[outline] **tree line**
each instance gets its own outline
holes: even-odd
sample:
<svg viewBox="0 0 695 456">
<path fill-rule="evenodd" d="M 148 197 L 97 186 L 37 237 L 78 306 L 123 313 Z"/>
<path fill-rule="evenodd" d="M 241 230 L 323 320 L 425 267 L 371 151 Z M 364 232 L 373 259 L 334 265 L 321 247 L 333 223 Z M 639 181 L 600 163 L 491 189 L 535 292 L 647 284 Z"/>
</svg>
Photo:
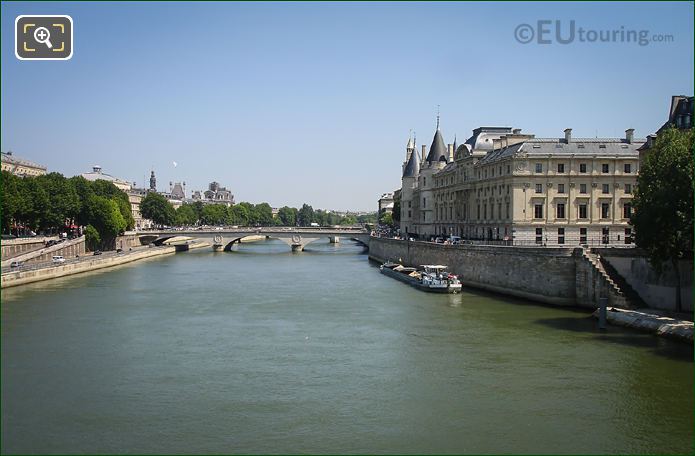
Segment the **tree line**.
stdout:
<svg viewBox="0 0 695 456">
<path fill-rule="evenodd" d="M 279 209 L 275 218 L 271 207 L 267 202 L 255 204 L 244 202 L 229 206 L 222 204 L 205 204 L 200 201 L 183 204 L 176 209 L 165 197 L 157 193 L 148 193 L 142 201 L 140 207 L 140 211 L 143 217 L 151 220 L 156 224 L 162 226 L 228 225 L 247 226 L 310 226 L 315 223 L 321 226 L 344 225 L 352 225 L 360 223 L 374 223 L 375 218 L 374 214 L 358 216 L 350 215 L 343 216 L 335 213 L 319 209 L 315 211 L 310 205 L 305 204 L 299 209 L 286 206 Z"/>
<path fill-rule="evenodd" d="M 66 178 L 61 174 L 55 172 L 35 177 L 19 177 L 2 170 L 2 209 L 1 220 L 3 233 L 20 234 L 29 230 L 50 234 L 63 230 L 66 226 L 75 225 L 84 227 L 88 245 L 92 249 L 112 245 L 116 236 L 135 226 L 128 195 L 110 182 L 105 180 L 89 181 L 80 176 Z"/>
</svg>

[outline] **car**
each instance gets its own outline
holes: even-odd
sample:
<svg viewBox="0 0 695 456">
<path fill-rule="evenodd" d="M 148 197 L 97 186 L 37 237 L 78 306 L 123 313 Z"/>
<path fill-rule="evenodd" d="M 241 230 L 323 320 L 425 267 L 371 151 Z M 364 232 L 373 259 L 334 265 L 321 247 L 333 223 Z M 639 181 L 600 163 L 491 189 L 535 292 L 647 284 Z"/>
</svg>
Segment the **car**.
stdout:
<svg viewBox="0 0 695 456">
<path fill-rule="evenodd" d="M 52 262 L 56 264 L 64 263 L 66 261 L 64 257 L 59 255 L 52 257 Z"/>
<path fill-rule="evenodd" d="M 93 252 L 93 256 L 102 255 L 102 252 L 99 250 L 97 250 Z"/>
<path fill-rule="evenodd" d="M 10 267 L 13 268 L 18 268 L 22 266 L 22 263 L 19 261 L 13 261 L 10 263 Z"/>
</svg>

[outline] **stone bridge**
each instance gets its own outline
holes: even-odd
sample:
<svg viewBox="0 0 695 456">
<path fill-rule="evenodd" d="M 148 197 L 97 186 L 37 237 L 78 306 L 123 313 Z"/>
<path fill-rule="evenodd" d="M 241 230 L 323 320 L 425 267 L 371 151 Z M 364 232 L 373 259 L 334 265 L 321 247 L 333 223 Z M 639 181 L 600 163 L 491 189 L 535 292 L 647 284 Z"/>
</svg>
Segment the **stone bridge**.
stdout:
<svg viewBox="0 0 695 456">
<path fill-rule="evenodd" d="M 230 251 L 233 245 L 240 242 L 245 237 L 259 235 L 282 240 L 291 247 L 293 251 L 302 251 L 310 243 L 322 238 L 329 238 L 331 242 L 339 242 L 341 237 L 353 240 L 369 248 L 370 233 L 364 229 L 336 228 L 305 228 L 283 227 L 263 227 L 261 228 L 227 228 L 216 230 L 174 230 L 148 231 L 138 235 L 142 244 L 154 243 L 156 245 L 160 245 L 175 238 L 179 238 L 179 242 L 186 242 L 187 238 L 208 241 L 213 245 L 213 249 L 218 250 Z"/>
</svg>

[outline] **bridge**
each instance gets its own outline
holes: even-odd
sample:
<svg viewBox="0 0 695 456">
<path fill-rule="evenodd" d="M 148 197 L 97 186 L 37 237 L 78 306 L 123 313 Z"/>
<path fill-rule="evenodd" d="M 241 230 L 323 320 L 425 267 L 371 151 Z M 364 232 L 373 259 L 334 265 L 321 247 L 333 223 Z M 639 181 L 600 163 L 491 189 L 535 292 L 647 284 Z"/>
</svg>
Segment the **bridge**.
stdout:
<svg viewBox="0 0 695 456">
<path fill-rule="evenodd" d="M 168 242 L 183 243 L 192 239 L 205 240 L 211 243 L 214 250 L 231 251 L 233 245 L 240 242 L 244 237 L 260 235 L 281 240 L 290 246 L 293 252 L 302 251 L 310 243 L 322 238 L 329 238 L 330 242 L 339 242 L 341 237 L 354 240 L 368 248 L 369 244 L 370 234 L 367 230 L 359 228 L 323 228 L 313 227 L 309 228 L 287 227 L 261 227 L 257 228 L 250 227 L 246 228 L 235 228 L 176 230 L 147 231 L 139 234 L 140 242 L 145 245 L 150 243 L 161 245 Z"/>
</svg>

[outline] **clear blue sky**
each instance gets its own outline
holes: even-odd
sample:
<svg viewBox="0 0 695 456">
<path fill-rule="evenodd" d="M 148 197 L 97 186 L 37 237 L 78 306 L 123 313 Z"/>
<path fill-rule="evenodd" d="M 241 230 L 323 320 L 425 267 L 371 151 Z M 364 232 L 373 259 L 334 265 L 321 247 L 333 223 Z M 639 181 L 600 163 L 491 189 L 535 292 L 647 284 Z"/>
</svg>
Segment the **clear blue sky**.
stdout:
<svg viewBox="0 0 695 456">
<path fill-rule="evenodd" d="M 380 193 L 400 187 L 400 172 L 409 130 L 415 129 L 419 143 L 432 141 L 437 105 L 441 105 L 441 128 L 448 143 L 457 135 L 459 144 L 480 125 L 514 126 L 543 137 L 562 135 L 563 128 L 572 127 L 574 136 L 621 136 L 631 126 L 641 138 L 655 131 L 666 119 L 671 94 L 693 94 L 693 3 L 518 3 L 151 3 L 2 3 L 2 148 L 70 176 L 100 164 L 106 172 L 140 184 L 154 166 L 160 190 L 168 189 L 168 181 L 186 181 L 189 189 L 203 189 L 214 179 L 234 191 L 237 201 L 268 202 L 273 206 L 311 204 L 316 208 L 374 210 Z M 18 14 L 70 14 L 74 21 L 74 57 L 68 62 L 21 62 L 14 57 L 14 20 Z M 540 19 L 574 20 L 586 29 L 633 29 L 673 35 L 673 42 L 642 46 L 632 43 L 519 44 L 513 36 L 520 23 L 534 24 Z"/>
</svg>

